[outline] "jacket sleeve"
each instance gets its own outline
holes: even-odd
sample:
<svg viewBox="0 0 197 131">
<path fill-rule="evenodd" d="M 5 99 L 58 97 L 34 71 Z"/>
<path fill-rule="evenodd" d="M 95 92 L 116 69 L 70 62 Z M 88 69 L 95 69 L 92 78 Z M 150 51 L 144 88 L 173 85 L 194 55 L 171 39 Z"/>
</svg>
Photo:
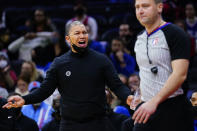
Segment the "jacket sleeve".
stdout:
<svg viewBox="0 0 197 131">
<path fill-rule="evenodd" d="M 42 83 L 40 88 L 37 89 L 29 94 L 25 96 L 23 96 L 24 100 L 25 100 L 25 104 L 31 104 L 40 102 L 44 100 L 50 96 L 55 90 L 57 86 L 57 76 L 56 72 L 57 66 L 57 59 L 55 59 L 53 63 L 52 63 L 50 68 L 47 72 L 46 77 Z"/>
<path fill-rule="evenodd" d="M 8 50 L 11 52 L 16 52 L 22 45 L 25 41 L 25 38 L 23 36 L 17 39 L 11 43 L 10 44 L 8 47 Z"/>
<path fill-rule="evenodd" d="M 128 87 L 127 87 L 123 84 L 119 78 L 117 73 L 115 69 L 110 60 L 106 57 L 104 69 L 104 74 L 107 86 L 117 95 L 119 99 L 120 99 L 124 102 L 126 102 L 127 97 L 131 94 L 131 92 Z"/>
</svg>

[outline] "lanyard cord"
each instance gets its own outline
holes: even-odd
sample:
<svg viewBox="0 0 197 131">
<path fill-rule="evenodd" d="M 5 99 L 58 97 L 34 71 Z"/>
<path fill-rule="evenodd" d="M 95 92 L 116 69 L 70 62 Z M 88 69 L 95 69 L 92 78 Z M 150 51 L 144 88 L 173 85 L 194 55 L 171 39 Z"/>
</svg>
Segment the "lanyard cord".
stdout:
<svg viewBox="0 0 197 131">
<path fill-rule="evenodd" d="M 146 47 L 147 51 L 147 55 L 149 62 L 149 64 L 152 64 L 152 62 L 149 56 L 148 43 L 148 35 L 147 37 L 147 42 Z"/>
</svg>

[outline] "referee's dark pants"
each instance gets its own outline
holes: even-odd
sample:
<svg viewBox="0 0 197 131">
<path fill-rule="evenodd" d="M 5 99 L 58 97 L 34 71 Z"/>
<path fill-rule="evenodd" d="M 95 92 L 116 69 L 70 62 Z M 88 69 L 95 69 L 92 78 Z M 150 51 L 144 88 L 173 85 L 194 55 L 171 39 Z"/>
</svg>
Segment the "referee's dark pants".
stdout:
<svg viewBox="0 0 197 131">
<path fill-rule="evenodd" d="M 101 117 L 97 119 L 94 119 L 90 120 L 92 119 L 86 121 L 82 121 L 66 120 L 61 120 L 60 127 L 60 131 L 116 131 L 116 130 L 113 126 L 110 121 L 107 117 Z"/>
<path fill-rule="evenodd" d="M 146 124 L 135 124 L 133 128 L 133 131 L 194 131 L 193 120 L 193 118 L 191 110 L 192 105 L 189 102 L 183 95 L 172 98 L 171 98 L 167 100 L 159 105 L 156 112 L 151 116 Z"/>
</svg>

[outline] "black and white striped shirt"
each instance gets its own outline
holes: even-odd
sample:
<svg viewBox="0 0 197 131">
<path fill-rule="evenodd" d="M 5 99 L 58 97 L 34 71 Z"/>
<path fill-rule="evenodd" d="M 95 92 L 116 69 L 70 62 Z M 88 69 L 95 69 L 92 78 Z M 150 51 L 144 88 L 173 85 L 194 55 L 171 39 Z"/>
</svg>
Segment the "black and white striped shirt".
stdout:
<svg viewBox="0 0 197 131">
<path fill-rule="evenodd" d="M 146 31 L 143 31 L 139 36 L 138 34 L 137 40 L 135 44 L 136 59 L 140 70 L 140 80 L 141 78 L 140 87 L 143 101 L 147 101 L 149 100 L 157 94 L 163 87 L 168 78 L 172 72 L 171 60 L 172 61 L 176 59 L 189 59 L 190 46 L 189 45 L 189 40 L 186 33 L 181 29 L 175 25 L 170 23 L 166 23 L 165 25 L 161 26 L 153 31 L 153 32 L 149 34 L 148 35 Z M 183 94 L 183 92 L 182 88 L 179 88 L 174 94 L 169 97 L 174 97 L 178 95 Z M 158 70 L 157 74 L 155 74 L 151 72 L 151 68 L 155 66 L 157 66 Z M 149 56 L 151 62 L 149 62 L 148 56 Z M 148 55 L 147 54 L 147 48 L 148 50 Z"/>
</svg>

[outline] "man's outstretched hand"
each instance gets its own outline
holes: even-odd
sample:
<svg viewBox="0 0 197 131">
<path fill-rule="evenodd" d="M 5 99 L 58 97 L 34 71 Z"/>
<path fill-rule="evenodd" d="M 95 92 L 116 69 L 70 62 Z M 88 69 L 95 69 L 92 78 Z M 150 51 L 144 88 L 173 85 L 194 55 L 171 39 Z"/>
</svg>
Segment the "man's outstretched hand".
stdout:
<svg viewBox="0 0 197 131">
<path fill-rule="evenodd" d="M 15 108 L 21 107 L 25 104 L 25 100 L 20 96 L 16 95 L 17 96 L 12 96 L 8 98 L 8 103 L 3 106 L 2 108 L 6 108 L 9 109 L 14 107 Z"/>
</svg>

